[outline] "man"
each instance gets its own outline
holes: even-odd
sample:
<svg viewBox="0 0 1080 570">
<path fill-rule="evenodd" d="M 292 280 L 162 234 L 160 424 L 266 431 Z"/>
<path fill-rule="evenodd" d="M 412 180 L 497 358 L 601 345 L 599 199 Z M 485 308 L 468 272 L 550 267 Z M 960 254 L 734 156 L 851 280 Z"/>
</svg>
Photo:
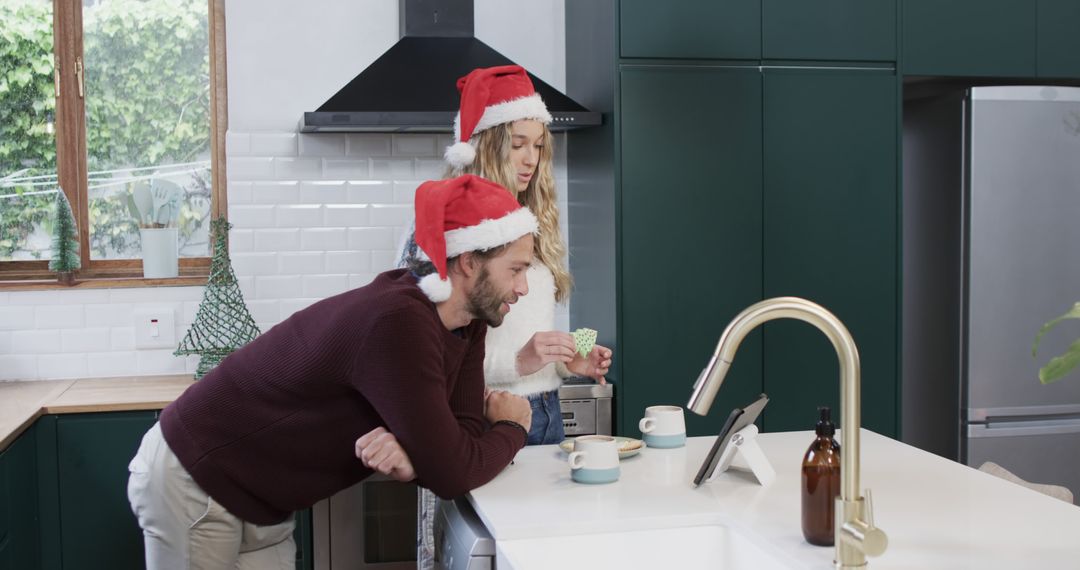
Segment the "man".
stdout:
<svg viewBox="0 0 1080 570">
<path fill-rule="evenodd" d="M 380 274 L 370 285 L 323 300 L 290 317 L 233 354 L 162 411 L 160 422 L 150 429 L 130 467 L 128 496 L 145 536 L 147 568 L 293 568 L 292 513 L 365 479 L 376 467 L 404 481 L 413 478 L 442 497 L 457 497 L 497 476 L 525 443 L 531 412 L 527 400 L 500 391 L 485 396 L 482 370 L 487 326 L 498 326 L 517 298 L 529 292 L 525 276 L 532 258 L 536 218 L 502 187 L 469 174 L 452 180 L 424 183 L 416 192 L 417 242 L 430 260 L 420 271 L 396 270 Z M 358 457 L 364 437 L 393 445 L 373 446 L 387 451 L 374 462 Z"/>
</svg>

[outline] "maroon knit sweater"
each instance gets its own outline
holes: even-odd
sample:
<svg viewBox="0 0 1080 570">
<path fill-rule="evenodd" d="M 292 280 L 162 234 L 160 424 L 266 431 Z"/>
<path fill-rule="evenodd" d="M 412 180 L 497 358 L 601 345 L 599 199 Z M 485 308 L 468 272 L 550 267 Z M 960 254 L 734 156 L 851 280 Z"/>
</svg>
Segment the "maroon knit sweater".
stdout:
<svg viewBox="0 0 1080 570">
<path fill-rule="evenodd" d="M 483 415 L 483 366 L 486 323 L 476 320 L 456 334 L 445 328 L 434 306 L 416 286 L 416 279 L 404 269 L 381 273 L 371 284 L 321 301 L 295 314 L 234 353 L 162 411 L 160 423 L 166 442 L 200 487 L 224 507 L 245 521 L 261 525 L 279 523 L 292 513 L 372 475 L 353 454 L 356 439 L 380 425 L 394 434 L 412 461 L 419 483 L 445 498 L 458 496 L 487 482 L 507 466 L 526 441 L 523 432 L 507 424 L 489 425 Z"/>
</svg>

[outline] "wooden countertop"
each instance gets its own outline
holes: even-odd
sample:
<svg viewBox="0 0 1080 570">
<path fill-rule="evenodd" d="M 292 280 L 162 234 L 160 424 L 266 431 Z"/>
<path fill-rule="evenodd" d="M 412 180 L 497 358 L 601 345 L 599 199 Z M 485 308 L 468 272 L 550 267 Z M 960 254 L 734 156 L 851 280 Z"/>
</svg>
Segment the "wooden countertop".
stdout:
<svg viewBox="0 0 1080 570">
<path fill-rule="evenodd" d="M 165 375 L 112 378 L 10 382 L 0 382 L 0 450 L 1 452 L 39 417 L 45 414 L 124 411 L 161 409 L 180 395 L 194 381 L 192 375 Z"/>
</svg>

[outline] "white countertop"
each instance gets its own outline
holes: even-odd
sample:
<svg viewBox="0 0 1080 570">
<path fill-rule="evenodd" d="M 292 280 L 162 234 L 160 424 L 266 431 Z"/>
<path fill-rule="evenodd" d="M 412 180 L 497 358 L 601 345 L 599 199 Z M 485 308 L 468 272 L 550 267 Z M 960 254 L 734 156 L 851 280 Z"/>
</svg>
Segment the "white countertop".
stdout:
<svg viewBox="0 0 1080 570">
<path fill-rule="evenodd" d="M 488 484 L 473 491 L 468 498 L 495 540 L 499 570 L 551 567 L 551 560 L 537 559 L 537 548 L 555 549 L 580 543 L 582 534 L 720 524 L 737 530 L 797 568 L 830 568 L 834 548 L 810 546 L 802 537 L 800 522 L 800 469 L 802 456 L 813 437 L 812 431 L 761 434 L 757 439 L 778 474 L 769 487 L 761 487 L 749 472 L 734 468 L 696 489 L 690 484 L 715 437 L 691 437 L 683 449 L 648 449 L 621 462 L 621 480 L 605 486 L 572 483 L 565 453 L 555 445 L 528 447 L 519 452 L 514 463 Z M 869 559 L 870 568 L 892 569 L 961 568 L 1080 568 L 1080 508 L 1060 501 L 863 429 L 861 486 L 873 490 L 875 523 L 888 534 L 889 548 L 881 557 Z M 679 567 L 679 552 L 666 552 L 663 558 Z M 542 537 L 567 537 L 554 540 L 535 541 Z M 656 568 L 643 557 L 642 567 Z"/>
</svg>

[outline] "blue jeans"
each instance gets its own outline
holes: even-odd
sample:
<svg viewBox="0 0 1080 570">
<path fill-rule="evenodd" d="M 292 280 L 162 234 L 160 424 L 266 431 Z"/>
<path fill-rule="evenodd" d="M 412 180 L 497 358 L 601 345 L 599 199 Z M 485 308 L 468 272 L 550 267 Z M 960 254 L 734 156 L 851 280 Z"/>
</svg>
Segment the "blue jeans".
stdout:
<svg viewBox="0 0 1080 570">
<path fill-rule="evenodd" d="M 565 435 L 557 389 L 549 392 L 528 396 L 532 412 L 532 418 L 526 445 L 558 444 L 564 440 Z"/>
</svg>

